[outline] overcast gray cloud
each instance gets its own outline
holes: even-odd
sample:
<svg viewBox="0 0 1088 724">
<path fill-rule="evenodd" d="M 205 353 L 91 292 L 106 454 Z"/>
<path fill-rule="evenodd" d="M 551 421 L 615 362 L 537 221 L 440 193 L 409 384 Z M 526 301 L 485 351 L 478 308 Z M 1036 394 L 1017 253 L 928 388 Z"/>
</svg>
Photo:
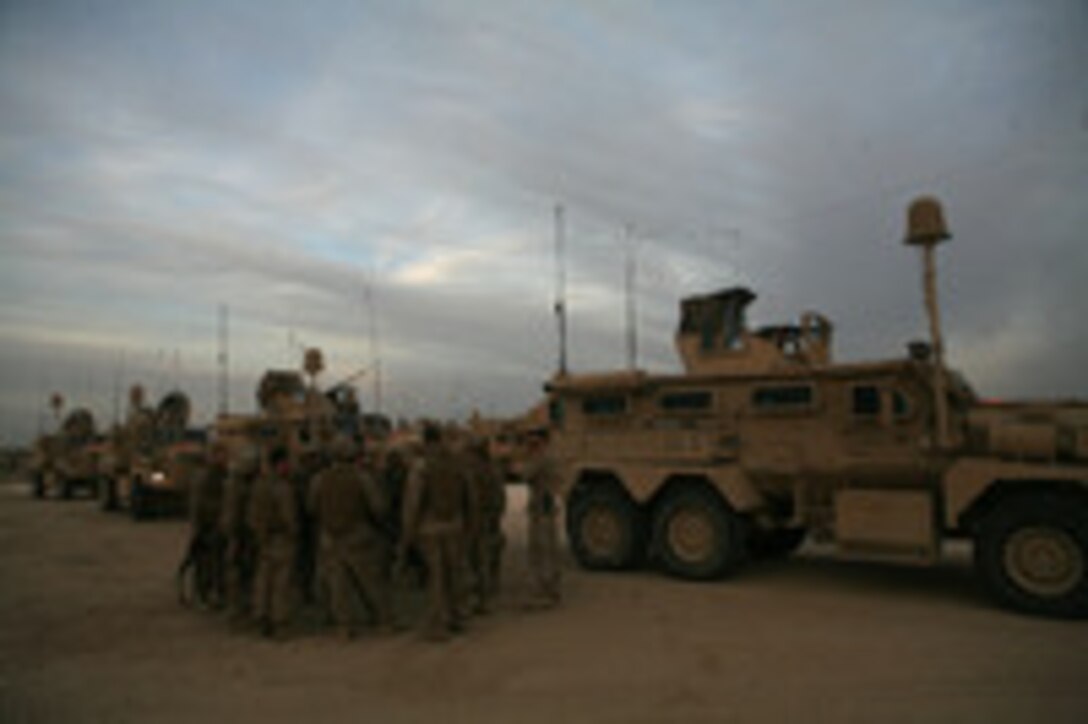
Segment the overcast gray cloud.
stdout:
<svg viewBox="0 0 1088 724">
<path fill-rule="evenodd" d="M 775 321 L 815 306 L 838 321 L 839 357 L 891 356 L 924 331 L 916 254 L 900 244 L 904 206 L 916 193 L 940 194 L 956 237 L 939 258 L 951 358 L 987 395 L 1087 395 L 1088 341 L 1080 310 L 1080 287 L 1088 269 L 1083 229 L 1088 228 L 1088 10 L 1080 0 L 923 2 L 311 2 L 45 2 L 0 4 L 0 436 L 34 432 L 46 390 L 59 389 L 109 419 L 115 388 L 139 379 L 158 391 L 176 383 L 190 388 L 204 418 L 214 410 L 216 309 L 231 306 L 233 406 L 250 406 L 254 382 L 265 367 L 293 364 L 300 344 L 324 346 L 335 378 L 371 364 L 371 316 L 377 325 L 389 410 L 408 413 L 518 412 L 533 403 L 555 362 L 551 207 L 563 202 L 568 220 L 572 362 L 578 370 L 623 364 L 623 257 L 632 242 L 638 256 L 641 362 L 654 369 L 675 369 L 670 340 L 678 296 L 740 282 L 759 290 L 756 321 Z"/>
</svg>

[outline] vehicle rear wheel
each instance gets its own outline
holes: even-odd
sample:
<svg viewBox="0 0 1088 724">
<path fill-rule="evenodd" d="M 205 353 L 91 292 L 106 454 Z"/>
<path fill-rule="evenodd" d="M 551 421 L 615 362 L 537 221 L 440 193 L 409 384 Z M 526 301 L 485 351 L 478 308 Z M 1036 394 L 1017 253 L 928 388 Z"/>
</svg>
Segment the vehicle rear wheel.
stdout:
<svg viewBox="0 0 1088 724">
<path fill-rule="evenodd" d="M 630 568 L 638 563 L 643 549 L 642 513 L 634 502 L 622 492 L 610 487 L 597 486 L 574 496 L 571 501 L 567 519 L 567 534 L 574 554 L 583 567 L 594 570 L 614 570 Z"/>
<path fill-rule="evenodd" d="M 33 475 L 33 497 L 38 498 L 43 498 L 45 494 L 45 484 L 44 473 L 38 472 Z"/>
<path fill-rule="evenodd" d="M 992 595 L 1004 605 L 1029 613 L 1061 617 L 1088 617 L 1088 505 L 1084 501 L 1051 495 L 1039 495 L 1031 497 L 1016 497 L 1003 502 L 981 521 L 975 544 L 976 566 Z"/>
<path fill-rule="evenodd" d="M 75 484 L 75 481 L 64 475 L 59 481 L 61 499 L 68 500 L 72 498 Z"/>
<path fill-rule="evenodd" d="M 718 578 L 734 571 L 743 560 L 744 546 L 743 521 L 710 490 L 689 487 L 672 492 L 662 503 L 655 516 L 654 527 L 655 550 L 667 572 L 678 577 L 699 580 Z"/>
</svg>

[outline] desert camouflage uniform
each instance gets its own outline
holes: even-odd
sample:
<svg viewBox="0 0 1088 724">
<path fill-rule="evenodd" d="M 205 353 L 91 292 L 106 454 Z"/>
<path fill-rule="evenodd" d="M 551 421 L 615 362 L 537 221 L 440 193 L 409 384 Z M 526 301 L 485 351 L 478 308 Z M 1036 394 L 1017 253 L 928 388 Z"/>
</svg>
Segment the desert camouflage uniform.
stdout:
<svg viewBox="0 0 1088 724">
<path fill-rule="evenodd" d="M 318 548 L 317 543 L 318 537 L 317 526 L 307 502 L 316 476 L 326 467 L 326 462 L 322 454 L 316 450 L 308 450 L 302 455 L 296 470 L 292 474 L 291 479 L 296 501 L 299 528 L 295 567 L 295 573 L 300 591 L 304 600 L 309 603 L 314 601 L 315 588 L 318 584 L 317 568 Z"/>
<path fill-rule="evenodd" d="M 268 471 L 257 480 L 251 496 L 248 512 L 248 520 L 256 538 L 258 551 L 258 564 L 254 588 L 254 614 L 265 634 L 273 633 L 289 621 L 292 609 L 292 582 L 299 527 L 295 496 L 287 475 L 282 471 Z"/>
<path fill-rule="evenodd" d="M 226 554 L 225 558 L 227 603 L 232 617 L 238 621 L 249 613 L 252 600 L 253 583 L 256 567 L 256 540 L 247 518 L 247 513 L 256 475 L 254 469 L 237 469 L 231 471 L 227 481 L 223 502 L 220 529 L 226 544 Z"/>
<path fill-rule="evenodd" d="M 409 546 L 418 544 L 427 566 L 428 608 L 423 625 L 423 635 L 436 640 L 445 639 L 451 631 L 462 631 L 464 618 L 464 533 L 469 506 L 467 481 L 457 458 L 439 443 L 427 443 L 421 456 L 413 465 L 407 483 L 404 501 L 401 549 L 398 558 L 403 562 Z"/>
<path fill-rule="evenodd" d="M 548 452 L 541 447 L 534 452 L 525 469 L 524 476 L 529 489 L 529 563 L 535 604 L 556 605 L 561 597 L 560 589 L 561 575 L 558 545 L 558 511 L 554 493 L 558 484 L 558 474 L 554 460 Z"/>
<path fill-rule="evenodd" d="M 309 510 L 315 515 L 319 533 L 320 569 L 330 591 L 333 616 L 345 636 L 354 634 L 351 595 L 353 587 L 359 592 L 377 624 L 383 628 L 391 625 L 392 615 L 389 600 L 388 574 L 389 548 L 380 526 L 387 513 L 384 496 L 373 477 L 347 460 L 339 460 L 314 478 L 309 494 Z"/>
<path fill-rule="evenodd" d="M 227 472 L 224 460 L 213 460 L 200 474 L 196 475 L 190 495 L 190 523 L 191 527 L 190 550 L 195 568 L 196 590 L 199 600 L 216 605 L 221 604 L 225 591 L 225 581 L 224 560 L 226 541 L 220 526 L 223 510 Z"/>
<path fill-rule="evenodd" d="M 506 505 L 504 484 L 500 472 L 488 456 L 486 449 L 477 446 L 467 452 L 466 465 L 467 470 L 472 514 L 468 520 L 467 543 L 471 593 L 476 612 L 484 613 L 489 610 L 499 590 L 502 553 L 505 545 L 505 539 L 502 528 L 502 519 Z"/>
</svg>

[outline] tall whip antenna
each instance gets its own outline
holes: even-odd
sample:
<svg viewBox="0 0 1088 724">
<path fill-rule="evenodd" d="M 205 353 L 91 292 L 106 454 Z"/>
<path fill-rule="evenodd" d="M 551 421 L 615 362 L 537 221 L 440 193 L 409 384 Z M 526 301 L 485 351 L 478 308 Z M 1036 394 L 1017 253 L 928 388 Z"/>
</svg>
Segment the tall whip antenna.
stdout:
<svg viewBox="0 0 1088 724">
<path fill-rule="evenodd" d="M 637 326 L 637 302 L 635 289 L 637 272 L 637 252 L 635 245 L 633 224 L 627 223 L 624 230 L 624 237 L 626 257 L 625 272 L 626 326 L 627 361 L 629 369 L 636 370 L 638 353 Z"/>
<path fill-rule="evenodd" d="M 371 359 L 371 368 L 373 384 L 374 411 L 380 414 L 382 410 L 382 385 L 381 362 L 379 334 L 373 289 L 373 274 L 368 278 L 364 287 L 364 299 L 367 309 L 369 328 L 369 351 Z"/>
<path fill-rule="evenodd" d="M 558 370 L 560 375 L 566 375 L 568 370 L 567 359 L 567 334 L 565 246 L 564 211 L 562 204 L 556 204 L 555 209 L 555 251 L 556 297 L 554 307 L 557 320 L 559 343 L 559 349 Z"/>
<path fill-rule="evenodd" d="M 219 367 L 218 388 L 218 406 L 220 415 L 226 415 L 229 410 L 229 306 L 220 303 L 218 310 L 218 352 L 217 359 Z"/>
</svg>

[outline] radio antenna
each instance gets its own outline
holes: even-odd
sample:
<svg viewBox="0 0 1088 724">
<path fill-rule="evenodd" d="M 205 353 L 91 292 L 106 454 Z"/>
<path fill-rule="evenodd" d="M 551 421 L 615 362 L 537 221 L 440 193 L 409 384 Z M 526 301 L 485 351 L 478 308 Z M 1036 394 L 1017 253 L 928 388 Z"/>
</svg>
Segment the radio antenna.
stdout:
<svg viewBox="0 0 1088 724">
<path fill-rule="evenodd" d="M 633 224 L 627 223 L 624 228 L 624 239 L 626 256 L 625 265 L 626 337 L 628 368 L 634 370 L 637 366 L 638 349 L 637 330 L 637 302 L 635 289 L 637 272 L 637 250 L 635 244 Z"/>
<path fill-rule="evenodd" d="M 218 385 L 218 406 L 220 415 L 227 415 L 229 408 L 229 307 L 225 304 L 220 304 L 218 310 L 218 351 L 217 360 L 219 368 Z"/>
<path fill-rule="evenodd" d="M 562 204 L 557 204 L 554 211 L 555 217 L 555 264 L 556 282 L 554 311 L 557 319 L 559 348 L 558 370 L 560 376 L 566 375 L 568 370 L 567 357 L 566 281 L 564 211 Z"/>
<path fill-rule="evenodd" d="M 373 388 L 373 405 L 375 413 L 382 414 L 382 379 L 380 345 L 379 332 L 377 320 L 374 290 L 374 273 L 372 269 L 364 285 L 364 300 L 368 317 L 369 354 L 371 359 L 371 368 Z"/>
</svg>

